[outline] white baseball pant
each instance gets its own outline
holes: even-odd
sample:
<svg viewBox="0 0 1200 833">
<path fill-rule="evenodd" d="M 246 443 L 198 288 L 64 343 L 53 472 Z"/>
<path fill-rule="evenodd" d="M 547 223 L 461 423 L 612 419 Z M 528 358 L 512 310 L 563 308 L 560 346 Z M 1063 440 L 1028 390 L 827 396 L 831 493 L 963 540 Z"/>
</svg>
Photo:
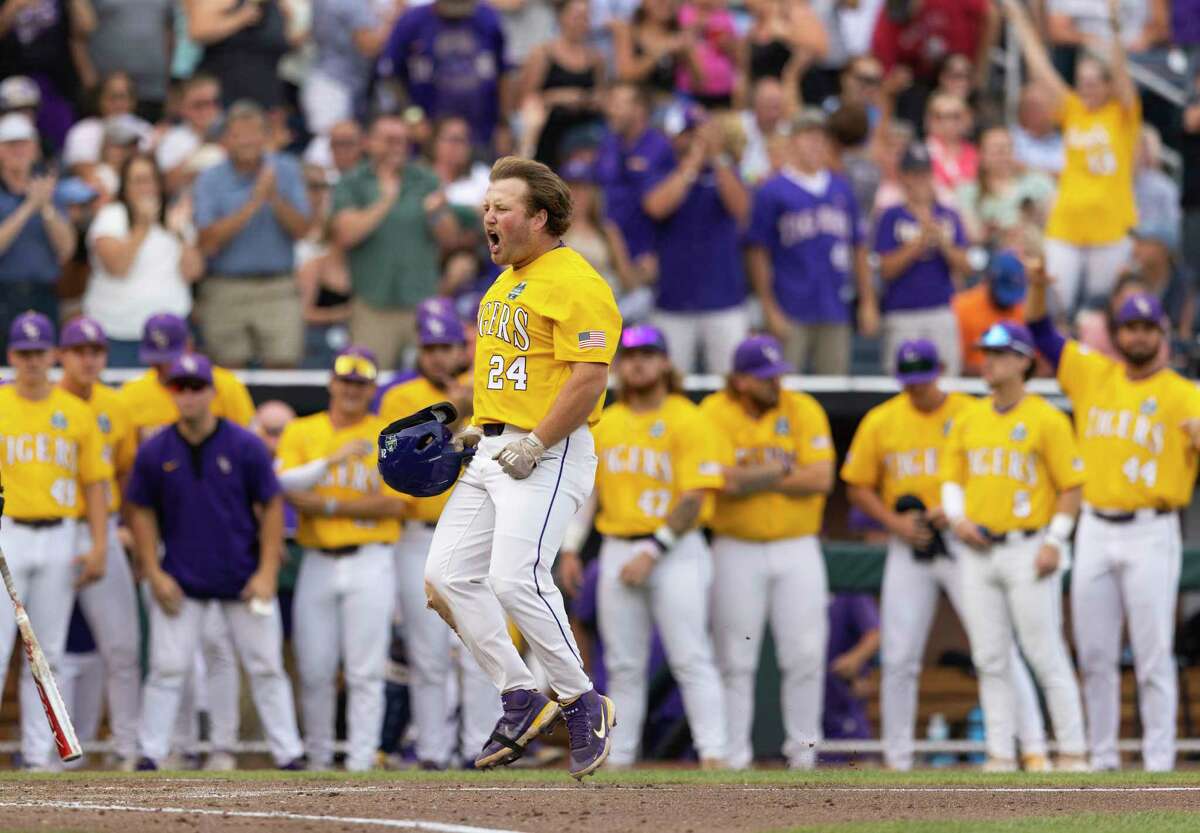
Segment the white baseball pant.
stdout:
<svg viewBox="0 0 1200 833">
<path fill-rule="evenodd" d="M 203 616 L 201 639 L 183 689 L 172 746 L 174 753 L 198 753 L 200 738 L 199 712 L 208 715 L 208 741 L 213 752 L 231 752 L 237 745 L 240 727 L 240 695 L 241 683 L 236 654 L 227 622 L 217 601 L 210 601 Z"/>
<path fill-rule="evenodd" d="M 914 723 L 917 711 L 918 683 L 926 644 L 937 606 L 939 590 L 944 590 L 959 619 L 965 624 L 960 555 L 953 558 L 940 557 L 928 562 L 916 561 L 909 546 L 895 537 L 888 544 L 881 592 L 881 680 L 880 703 L 885 764 L 893 770 L 909 771 L 913 764 Z M 1022 754 L 1046 755 L 1046 735 L 1038 696 L 1029 672 L 1014 642 L 1010 666 L 1016 706 L 1015 723 Z"/>
<path fill-rule="evenodd" d="M 553 579 L 552 568 L 568 524 L 593 487 L 597 461 L 592 435 L 585 425 L 548 449 L 527 479 L 516 480 L 507 475 L 493 458 L 507 445 L 528 433 L 509 427 L 500 436 L 484 437 L 445 506 L 434 535 L 424 577 L 449 606 L 458 634 L 500 692 L 536 687 L 534 677 L 514 646 L 506 628 L 505 614 L 512 619 L 545 669 L 550 683 L 560 700 L 571 700 L 592 688 L 568 622 L 562 596 Z"/>
<path fill-rule="evenodd" d="M 1146 513 L 1131 522 L 1121 524 L 1105 521 L 1086 509 L 1079 522 L 1076 559 L 1072 574 L 1071 593 L 1075 637 L 1083 683 L 1093 767 L 1097 769 L 1119 769 L 1120 757 L 1117 747 L 1120 719 L 1120 657 L 1123 614 L 1128 617 L 1128 631 L 1134 657 L 1143 730 L 1142 753 L 1145 770 L 1166 771 L 1174 767 L 1177 708 L 1177 670 L 1173 647 L 1178 586 L 1183 558 L 1179 515 Z"/>
<path fill-rule="evenodd" d="M 734 769 L 747 769 L 753 761 L 752 734 L 756 674 L 764 626 L 769 622 L 781 676 L 781 705 L 786 740 L 782 751 L 790 768 L 805 769 L 815 766 L 816 746 L 822 739 L 822 713 L 828 628 L 828 592 L 824 560 L 816 536 L 806 536 L 763 542 L 717 536 L 714 540 L 713 618 L 717 661 L 723 678 L 729 751 L 725 760 Z"/>
<path fill-rule="evenodd" d="M 73 562 L 76 555 L 76 520 L 67 519 L 55 526 L 38 528 L 22 525 L 6 517 L 0 527 L 0 543 L 12 574 L 17 593 L 25 606 L 35 633 L 52 672 L 57 676 L 64 652 L 71 613 L 76 595 L 74 585 L 77 569 Z M 53 736 L 46 719 L 39 695 L 27 662 L 23 659 L 19 692 L 22 760 L 26 768 L 47 769 L 57 760 Z M 3 689 L 17 629 L 14 615 L 4 614 L 0 619 L 0 693 Z"/>
<path fill-rule="evenodd" d="M 983 554 L 956 542 L 953 546 L 962 565 L 964 608 L 974 664 L 978 675 L 989 757 L 996 759 L 1015 760 L 1013 719 L 1016 707 L 1011 665 L 1014 634 L 1045 695 L 1060 755 L 1083 756 L 1086 751 L 1083 715 L 1079 689 L 1062 629 L 1062 566 L 1054 574 L 1038 580 L 1034 563 L 1044 535 L 1028 537 L 1013 535 L 1009 541 L 994 544 Z M 1062 561 L 1065 566 L 1068 554 L 1064 552 Z"/>
<path fill-rule="evenodd" d="M 400 613 L 410 674 L 409 685 L 413 721 L 416 727 L 416 755 L 419 760 L 447 766 L 460 741 L 447 717 L 447 687 L 454 669 L 458 667 L 461 713 L 461 747 L 473 756 L 485 744 L 503 711 L 496 688 L 467 650 L 454 651 L 455 636 L 438 614 L 428 607 L 424 584 L 425 565 L 433 538 L 433 528 L 420 522 L 409 522 L 395 550 L 397 605 Z"/>
<path fill-rule="evenodd" d="M 712 556 L 701 532 L 694 530 L 683 536 L 672 550 L 660 558 L 643 587 L 631 587 L 620 580 L 620 571 L 637 553 L 636 542 L 607 536 L 601 545 L 598 592 L 598 624 L 605 651 L 609 692 L 622 718 L 613 730 L 610 763 L 627 767 L 636 761 L 647 705 L 647 678 L 652 626 L 658 628 L 671 672 L 679 686 L 693 741 L 701 759 L 724 759 L 727 742 L 722 684 L 709 631 L 708 610 L 712 580 Z"/>
<path fill-rule="evenodd" d="M 106 673 L 105 663 L 98 651 L 76 653 L 68 651 L 64 653 L 56 680 L 79 741 L 85 745 L 96 740 L 104 708 Z M 68 769 L 78 769 L 87 765 L 87 755 L 63 766 Z"/>
<path fill-rule="evenodd" d="M 79 591 L 78 602 L 94 638 L 98 652 L 103 659 L 105 691 L 112 742 L 118 755 L 125 760 L 137 760 L 137 730 L 140 710 L 141 684 L 140 645 L 141 638 L 135 587 L 128 558 L 118 538 L 118 521 L 115 515 L 110 517 L 107 532 L 108 545 L 105 574 L 101 579 Z M 85 552 L 91 548 L 91 536 L 87 523 L 78 523 L 77 552 Z"/>
<path fill-rule="evenodd" d="M 277 602 L 269 616 L 251 612 L 247 603 L 239 601 L 218 601 L 217 605 L 228 626 L 239 658 L 248 676 L 253 700 L 274 760 L 280 767 L 302 756 L 303 748 L 297 727 L 291 683 L 283 667 L 282 654 L 282 624 Z M 143 692 L 143 709 L 139 732 L 141 754 L 157 762 L 164 761 L 169 751 L 185 681 L 192 667 L 205 625 L 209 602 L 184 597 L 178 614 L 169 616 L 147 592 L 150 629 L 150 668 Z"/>
<path fill-rule="evenodd" d="M 372 767 L 381 734 L 385 708 L 384 681 L 390 641 L 395 589 L 393 545 L 379 543 L 362 545 L 354 553 L 337 556 L 306 548 L 297 579 L 294 601 L 294 646 L 302 686 L 301 699 L 306 746 L 311 769 L 328 769 L 332 766 L 338 666 L 343 665 L 347 699 L 347 771 L 367 771 Z"/>
</svg>

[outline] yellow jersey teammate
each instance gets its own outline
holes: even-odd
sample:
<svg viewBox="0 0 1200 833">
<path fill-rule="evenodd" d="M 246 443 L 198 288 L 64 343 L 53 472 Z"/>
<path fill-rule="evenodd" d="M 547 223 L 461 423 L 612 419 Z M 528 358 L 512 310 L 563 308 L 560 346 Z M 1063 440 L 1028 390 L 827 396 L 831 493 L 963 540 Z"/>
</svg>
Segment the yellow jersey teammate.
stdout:
<svg viewBox="0 0 1200 833">
<path fill-rule="evenodd" d="M 568 523 L 593 486 L 597 458 L 589 426 L 599 418 L 611 363 L 622 321 L 609 285 L 579 254 L 561 243 L 572 212 L 570 191 L 561 179 L 541 163 L 506 156 L 494 164 L 483 207 L 484 227 L 492 262 L 508 266 L 493 283 L 480 304 L 474 369 L 473 424 L 456 442 L 478 444 L 477 453 L 461 476 L 437 523 L 426 571 L 432 603 L 447 618 L 501 693 L 504 712 L 475 764 L 482 768 L 506 764 L 518 758 L 529 741 L 565 712 L 570 738 L 570 773 L 579 779 L 601 767 L 609 752 L 615 710 L 610 700 L 596 693 L 584 669 L 551 570 Z M 511 618 L 542 666 L 560 703 L 545 698 L 506 632 L 505 613 Z"/>
<path fill-rule="evenodd" d="M 607 408 L 595 429 L 598 464 L 594 497 L 573 521 L 561 555 L 565 583 L 580 575 L 578 551 L 589 530 L 592 514 L 601 535 L 598 619 L 609 677 L 609 694 L 623 715 L 613 732 L 611 764 L 628 767 L 636 763 L 646 710 L 647 672 L 652 628 L 658 628 L 673 676 L 678 680 L 694 743 L 704 768 L 721 767 L 727 745 L 722 689 L 709 630 L 708 602 L 712 583 L 711 553 L 699 528 L 711 513 L 714 496 L 724 485 L 716 432 L 698 408 L 682 395 L 678 372 L 671 366 L 665 337 L 656 327 L 641 324 L 623 331 L 616 365 L 619 401 Z"/>
<path fill-rule="evenodd" d="M 942 464 L 942 507 L 961 546 L 954 544 L 961 560 L 965 621 L 978 678 L 986 728 L 989 771 L 1012 771 L 1016 765 L 1012 726 L 1015 710 L 1011 665 L 1014 629 L 1021 648 L 1045 694 L 1059 750 L 1059 768 L 1073 771 L 1086 769 L 1083 717 L 1079 690 L 1061 627 L 1061 574 L 1072 528 L 1079 508 L 1084 469 L 1067 417 L 1042 398 L 1026 393 L 1025 382 L 1035 368 L 1035 348 L 1026 326 L 1005 320 L 987 330 L 978 345 L 984 352 L 983 376 L 992 394 L 962 411 L 953 424 Z"/>
<path fill-rule="evenodd" d="M 1119 358 L 1105 357 L 1059 335 L 1045 313 L 1046 275 L 1037 269 L 1032 278 L 1028 310 L 1037 346 L 1056 369 L 1059 382 L 1073 405 L 1076 433 L 1089 474 L 1083 488 L 1084 507 L 1076 537 L 1076 556 L 1071 578 L 1071 595 L 1093 767 L 1104 770 L 1120 768 L 1117 740 L 1120 720 L 1118 694 L 1123 622 L 1127 616 L 1137 675 L 1143 725 L 1142 754 L 1145 769 L 1166 772 L 1174 768 L 1178 695 L 1173 643 L 1182 552 L 1179 511 L 1190 505 L 1200 457 L 1200 388 L 1164 365 L 1167 319 L 1156 296 L 1140 293 L 1129 296 L 1114 314 L 1110 330 Z"/>
<path fill-rule="evenodd" d="M 827 416 L 817 401 L 806 393 L 781 390 L 781 376 L 794 370 L 783 358 L 780 343 L 771 336 L 753 336 L 739 343 L 726 389 L 708 396 L 700 405 L 721 441 L 726 487 L 717 500 L 712 518 L 714 569 L 713 618 L 718 663 L 723 677 L 730 766 L 742 770 L 752 763 L 751 734 L 755 677 L 763 629 L 769 620 L 781 671 L 785 754 L 789 767 L 808 770 L 815 765 L 815 745 L 820 739 L 828 622 L 826 570 L 818 539 L 826 497 L 834 483 L 834 451 Z"/>
<path fill-rule="evenodd" d="M 900 343 L 894 362 L 903 392 L 867 412 L 858 426 L 841 470 L 850 502 L 890 532 L 881 595 L 881 734 L 887 767 L 904 772 L 912 768 L 919 673 L 940 590 L 944 592 L 961 620 L 965 621 L 960 562 L 946 550 L 944 535 L 948 534 L 940 496 L 940 463 L 954 418 L 975 401 L 967 394 L 943 392 L 938 382 L 943 366 L 935 344 L 923 338 Z M 1036 689 L 1014 645 L 1012 666 L 1023 767 L 1027 770 L 1046 769 L 1045 731 Z"/>
<path fill-rule="evenodd" d="M 14 383 L 0 387 L 0 469 L 6 490 L 7 521 L 0 530 L 0 544 L 52 671 L 59 673 L 76 589 L 100 579 L 106 570 L 108 501 L 105 487 L 111 476 L 111 466 L 104 460 L 102 440 L 93 413 L 82 401 L 52 384 L 48 374 L 55 361 L 55 331 L 47 316 L 29 311 L 14 318 L 8 340 L 8 363 L 15 371 Z M 25 768 L 47 769 L 55 743 L 44 718 L 38 692 L 25 661 L 20 684 L 21 753 Z M 3 685 L 16 632 L 15 618 L 4 616 L 0 618 L 0 691 Z M 77 518 L 84 517 L 90 532 L 90 546 L 83 555 L 77 555 Z"/>
</svg>

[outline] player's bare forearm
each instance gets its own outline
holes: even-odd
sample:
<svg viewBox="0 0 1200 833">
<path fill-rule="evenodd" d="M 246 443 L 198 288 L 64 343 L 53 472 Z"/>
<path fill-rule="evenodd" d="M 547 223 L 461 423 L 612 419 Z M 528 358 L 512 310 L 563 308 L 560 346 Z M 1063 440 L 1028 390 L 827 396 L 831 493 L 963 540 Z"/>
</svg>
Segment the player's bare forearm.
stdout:
<svg viewBox="0 0 1200 833">
<path fill-rule="evenodd" d="M 608 365 L 601 363 L 578 362 L 571 364 L 571 373 L 548 412 L 532 431 L 546 448 L 550 448 L 567 437 L 586 422 L 589 415 L 606 390 L 608 377 Z"/>
<path fill-rule="evenodd" d="M 84 488 L 83 497 L 85 502 L 87 522 L 91 536 L 93 553 L 100 553 L 101 559 L 107 551 L 108 496 L 105 482 L 88 483 Z"/>
<path fill-rule="evenodd" d="M 1077 486 L 1060 492 L 1056 501 L 1055 514 L 1061 514 L 1068 515 L 1074 518 L 1078 516 L 1081 507 L 1082 499 L 1081 487 Z"/>
<path fill-rule="evenodd" d="M 847 497 L 851 505 L 857 508 L 882 525 L 890 532 L 894 532 L 898 522 L 898 514 L 886 505 L 876 491 L 868 487 L 857 485 L 847 485 Z"/>
<path fill-rule="evenodd" d="M 682 493 L 675 505 L 669 513 L 665 521 L 668 527 L 677 535 L 682 535 L 694 528 L 703 506 L 706 490 L 694 490 Z"/>
<path fill-rule="evenodd" d="M 783 479 L 787 472 L 787 465 L 776 460 L 763 463 L 745 464 L 723 468 L 723 475 L 725 482 L 723 494 L 732 497 L 743 497 L 773 488 Z"/>
<path fill-rule="evenodd" d="M 282 551 L 285 528 L 284 517 L 284 505 L 282 495 L 277 495 L 263 506 L 260 521 L 259 550 L 259 572 L 272 574 L 277 576 L 282 563 Z"/>
<path fill-rule="evenodd" d="M 832 491 L 834 483 L 834 461 L 822 461 L 815 463 L 796 467 L 791 472 L 778 482 L 772 490 L 789 496 L 800 497 L 821 494 L 828 494 Z"/>
</svg>

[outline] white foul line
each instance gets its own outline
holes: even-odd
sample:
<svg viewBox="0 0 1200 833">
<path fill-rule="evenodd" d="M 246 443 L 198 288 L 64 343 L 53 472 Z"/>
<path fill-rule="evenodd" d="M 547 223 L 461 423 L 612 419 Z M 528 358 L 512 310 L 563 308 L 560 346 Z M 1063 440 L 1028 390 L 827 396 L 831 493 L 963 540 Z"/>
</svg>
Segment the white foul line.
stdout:
<svg viewBox="0 0 1200 833">
<path fill-rule="evenodd" d="M 302 814 L 279 811 L 246 811 L 197 808 L 157 807 L 111 804 L 95 804 L 71 801 L 28 801 L 24 802 L 2 801 L 0 807 L 32 809 L 48 809 L 177 814 L 192 815 L 322 822 L 426 831 L 434 833 L 518 833 L 514 831 L 420 820 L 353 817 Z"/>
</svg>

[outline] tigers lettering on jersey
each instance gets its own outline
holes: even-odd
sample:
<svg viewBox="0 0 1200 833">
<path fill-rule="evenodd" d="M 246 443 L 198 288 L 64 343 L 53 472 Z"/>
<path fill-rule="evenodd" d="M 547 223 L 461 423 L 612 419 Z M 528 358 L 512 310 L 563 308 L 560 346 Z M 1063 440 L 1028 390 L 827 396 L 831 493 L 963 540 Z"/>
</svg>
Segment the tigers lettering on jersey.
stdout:
<svg viewBox="0 0 1200 833">
<path fill-rule="evenodd" d="M 37 462 L 56 466 L 74 472 L 77 464 L 76 443 L 70 439 L 43 433 L 26 433 L 18 435 L 9 435 L 5 437 L 5 464 L 10 465 L 25 464 Z"/>
<path fill-rule="evenodd" d="M 505 301 L 489 301 L 481 305 L 478 314 L 477 330 L 480 337 L 495 337 L 521 351 L 528 351 L 531 345 L 528 330 L 529 324 L 529 311 L 521 305 L 511 305 Z"/>
<path fill-rule="evenodd" d="M 672 481 L 672 467 L 669 453 L 627 445 L 620 445 L 602 451 L 600 455 L 607 471 L 613 474 L 637 473 L 665 483 Z"/>
<path fill-rule="evenodd" d="M 1005 478 L 1030 487 L 1038 485 L 1037 460 L 1036 455 L 1002 447 L 993 448 L 972 448 L 966 450 L 969 475 L 973 477 L 998 477 Z"/>
<path fill-rule="evenodd" d="M 1162 422 L 1144 414 L 1136 414 L 1132 411 L 1106 409 L 1093 405 L 1087 409 L 1081 439 L 1115 438 L 1128 441 L 1156 456 L 1161 454 L 1165 447 L 1165 427 Z M 1152 415 L 1155 410 L 1155 400 L 1151 398 L 1141 407 Z"/>
</svg>

